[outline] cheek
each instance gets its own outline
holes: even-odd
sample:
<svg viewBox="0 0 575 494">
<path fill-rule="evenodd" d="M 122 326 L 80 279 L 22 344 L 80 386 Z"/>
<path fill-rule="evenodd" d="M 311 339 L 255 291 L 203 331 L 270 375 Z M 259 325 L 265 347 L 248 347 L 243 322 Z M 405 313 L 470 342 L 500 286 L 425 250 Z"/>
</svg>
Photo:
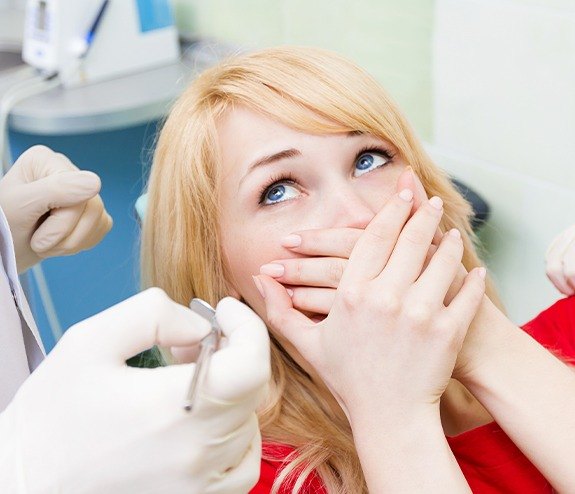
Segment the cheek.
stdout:
<svg viewBox="0 0 575 494">
<path fill-rule="evenodd" d="M 239 297 L 243 299 L 261 316 L 265 316 L 265 305 L 261 296 L 255 287 L 252 276 L 259 274 L 260 266 L 275 260 L 294 256 L 280 245 L 281 238 L 290 232 L 284 233 L 282 229 L 263 226 L 255 226 L 244 223 L 240 228 L 233 227 L 222 231 L 222 247 L 227 270 L 227 281 L 230 287 Z"/>
</svg>

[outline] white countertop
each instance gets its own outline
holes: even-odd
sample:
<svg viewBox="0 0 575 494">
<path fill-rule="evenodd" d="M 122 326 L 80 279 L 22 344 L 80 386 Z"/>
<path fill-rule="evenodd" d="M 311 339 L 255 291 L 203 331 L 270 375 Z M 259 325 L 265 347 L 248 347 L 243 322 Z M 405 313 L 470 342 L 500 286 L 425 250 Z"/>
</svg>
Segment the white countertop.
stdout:
<svg viewBox="0 0 575 494">
<path fill-rule="evenodd" d="M 168 113 L 170 106 L 197 72 L 195 66 L 200 64 L 192 57 L 185 57 L 187 52 L 183 50 L 184 55 L 181 61 L 110 80 L 75 88 L 57 87 L 36 96 L 32 96 L 16 105 L 11 112 L 9 123 L 11 129 L 27 133 L 46 135 L 65 135 L 112 130 L 137 125 L 161 118 Z M 2 9 L 0 13 L 0 48 L 15 50 L 21 42 L 23 27 L 23 12 L 19 10 L 10 10 Z M 22 66 L 0 71 L 0 97 L 9 87 L 35 75 L 35 70 L 23 64 Z"/>
</svg>

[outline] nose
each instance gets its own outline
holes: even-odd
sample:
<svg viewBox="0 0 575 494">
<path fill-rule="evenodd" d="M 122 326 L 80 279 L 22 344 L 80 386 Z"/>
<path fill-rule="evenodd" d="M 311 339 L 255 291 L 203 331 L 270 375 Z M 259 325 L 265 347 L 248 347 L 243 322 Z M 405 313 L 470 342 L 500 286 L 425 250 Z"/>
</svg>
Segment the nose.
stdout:
<svg viewBox="0 0 575 494">
<path fill-rule="evenodd" d="M 331 227 L 335 228 L 339 227 L 343 227 L 364 229 L 374 217 L 376 213 L 365 198 L 360 195 L 352 186 L 343 188 L 339 187 L 336 193 L 331 195 L 330 199 L 324 203 L 324 206 L 329 209 L 331 220 Z"/>
</svg>

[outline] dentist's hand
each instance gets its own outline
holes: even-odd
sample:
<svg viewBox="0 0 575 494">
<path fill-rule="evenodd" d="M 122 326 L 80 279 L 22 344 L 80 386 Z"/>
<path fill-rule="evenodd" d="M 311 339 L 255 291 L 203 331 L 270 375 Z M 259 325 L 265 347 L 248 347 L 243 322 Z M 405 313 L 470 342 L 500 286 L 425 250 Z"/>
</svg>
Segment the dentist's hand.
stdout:
<svg viewBox="0 0 575 494">
<path fill-rule="evenodd" d="M 205 386 L 194 412 L 184 412 L 182 405 L 194 368 L 194 363 L 150 369 L 129 368 L 125 363 L 128 358 L 152 346 L 186 346 L 196 344 L 209 330 L 209 324 L 189 309 L 173 302 L 160 289 L 150 289 L 69 329 L 53 351 L 22 387 L 0 418 L 0 475 L 4 492 L 34 494 L 58 492 L 64 494 L 135 493 L 220 493 L 246 493 L 255 483 L 259 475 L 261 448 L 259 430 L 255 410 L 270 373 L 268 336 L 264 324 L 250 309 L 234 299 L 225 299 L 217 306 L 217 318 L 230 344 L 213 355 Z"/>
<path fill-rule="evenodd" d="M 63 155 L 55 152 L 44 146 L 34 146 L 23 153 L 5 176 L 0 182 L 0 203 L 9 223 L 14 243 L 18 269 L 21 273 L 45 257 L 69 255 L 94 247 L 108 232 L 112 226 L 112 220 L 106 211 L 99 195 L 101 185 L 99 177 L 92 172 L 79 170 Z"/>
<path fill-rule="evenodd" d="M 546 255 L 546 273 L 548 277 L 558 290 L 565 295 L 570 296 L 575 294 L 575 224 L 555 237 L 548 249 Z"/>
</svg>

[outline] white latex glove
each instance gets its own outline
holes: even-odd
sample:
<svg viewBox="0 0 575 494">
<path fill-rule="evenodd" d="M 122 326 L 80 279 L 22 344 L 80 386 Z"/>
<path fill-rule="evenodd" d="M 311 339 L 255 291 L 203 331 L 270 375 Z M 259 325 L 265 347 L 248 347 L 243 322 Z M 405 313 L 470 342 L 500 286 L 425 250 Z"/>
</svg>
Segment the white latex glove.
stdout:
<svg viewBox="0 0 575 494">
<path fill-rule="evenodd" d="M 554 238 L 547 251 L 546 256 L 546 274 L 551 281 L 559 291 L 568 296 L 575 294 L 575 224 Z"/>
<path fill-rule="evenodd" d="M 34 146 L 23 153 L 0 182 L 0 203 L 9 223 L 14 243 L 18 269 L 21 273 L 45 257 L 69 255 L 94 247 L 112 227 L 112 220 L 106 211 L 99 193 L 101 185 L 99 177 L 94 173 L 87 171 L 81 171 L 63 155 L 55 152 L 44 146 Z"/>
<path fill-rule="evenodd" d="M 224 493 L 235 494 L 248 492 L 260 476 L 261 442 L 255 411 L 270 375 L 269 342 L 265 325 L 249 308 L 234 299 L 223 299 L 217 307 L 217 318 L 230 344 L 213 355 L 203 394 L 199 395 L 198 407 L 189 414 L 182 406 L 195 364 L 186 364 L 150 369 L 126 367 L 125 360 L 154 345 L 193 345 L 209 331 L 209 324 L 189 309 L 173 302 L 160 289 L 150 289 L 70 328 L 52 352 L 23 385 L 0 419 L 0 491 L 13 494 L 69 494 Z"/>
</svg>

